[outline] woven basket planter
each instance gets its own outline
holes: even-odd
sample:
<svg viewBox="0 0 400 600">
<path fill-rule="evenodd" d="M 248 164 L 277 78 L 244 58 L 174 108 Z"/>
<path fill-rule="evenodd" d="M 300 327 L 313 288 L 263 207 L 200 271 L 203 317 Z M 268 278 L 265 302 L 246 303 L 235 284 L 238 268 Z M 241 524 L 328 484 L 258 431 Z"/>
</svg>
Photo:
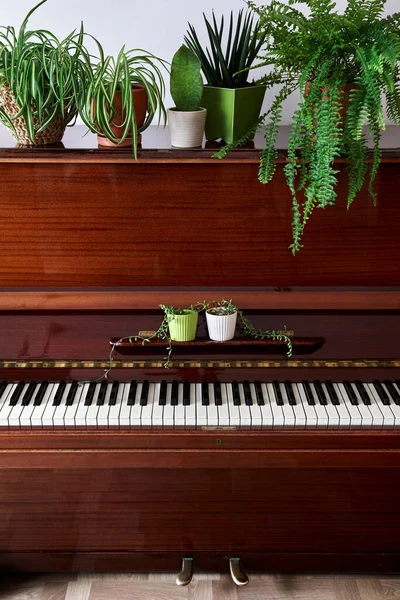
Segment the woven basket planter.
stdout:
<svg viewBox="0 0 400 600">
<path fill-rule="evenodd" d="M 66 126 L 61 113 L 52 124 L 44 130 L 36 135 L 33 142 L 29 137 L 25 120 L 22 116 L 13 121 L 16 133 L 11 128 L 10 131 L 19 144 L 26 146 L 42 146 L 61 142 L 65 131 Z M 0 89 L 0 105 L 9 117 L 11 118 L 18 114 L 19 111 L 14 94 L 8 84 L 4 84 Z M 34 116 L 34 123 L 37 124 L 37 120 Z"/>
</svg>

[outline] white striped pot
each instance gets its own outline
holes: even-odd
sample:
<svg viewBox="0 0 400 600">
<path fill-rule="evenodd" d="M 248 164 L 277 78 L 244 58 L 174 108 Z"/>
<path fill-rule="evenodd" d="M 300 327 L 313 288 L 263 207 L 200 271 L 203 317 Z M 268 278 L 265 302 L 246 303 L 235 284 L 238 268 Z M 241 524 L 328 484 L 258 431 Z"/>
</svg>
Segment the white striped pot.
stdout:
<svg viewBox="0 0 400 600">
<path fill-rule="evenodd" d="M 235 334 L 237 318 L 237 313 L 229 315 L 215 315 L 206 311 L 206 318 L 209 336 L 211 340 L 218 341 L 227 341 L 233 339 Z"/>
<path fill-rule="evenodd" d="M 173 107 L 168 110 L 168 119 L 171 137 L 171 144 L 173 147 L 186 148 L 202 147 L 205 124 L 207 113 L 207 109 L 201 108 L 197 111 L 179 111 Z"/>
</svg>

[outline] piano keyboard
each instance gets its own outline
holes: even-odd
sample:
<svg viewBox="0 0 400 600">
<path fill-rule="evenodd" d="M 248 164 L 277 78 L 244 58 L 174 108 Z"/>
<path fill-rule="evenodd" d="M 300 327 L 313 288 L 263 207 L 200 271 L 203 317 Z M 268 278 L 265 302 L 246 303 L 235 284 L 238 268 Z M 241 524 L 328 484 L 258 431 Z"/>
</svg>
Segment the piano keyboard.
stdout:
<svg viewBox="0 0 400 600">
<path fill-rule="evenodd" d="M 0 382 L 0 429 L 70 428 L 175 428 L 192 429 L 221 428 L 250 429 L 287 429 L 394 428 L 400 426 L 400 381 L 387 381 L 360 382 L 304 381 L 300 383 L 282 382 L 235 382 L 227 383 L 153 382 L 110 383 L 105 380 L 101 383 L 31 382 Z"/>
</svg>

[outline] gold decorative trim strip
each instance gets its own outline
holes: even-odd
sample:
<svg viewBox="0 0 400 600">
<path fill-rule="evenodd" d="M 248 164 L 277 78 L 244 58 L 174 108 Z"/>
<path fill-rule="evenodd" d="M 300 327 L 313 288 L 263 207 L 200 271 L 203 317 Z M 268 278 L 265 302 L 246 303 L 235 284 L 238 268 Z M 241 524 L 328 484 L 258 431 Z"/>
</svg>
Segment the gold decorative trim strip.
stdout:
<svg viewBox="0 0 400 600">
<path fill-rule="evenodd" d="M 171 361 L 170 368 L 236 368 L 260 368 L 264 369 L 275 368 L 293 368 L 297 369 L 308 368 L 400 368 L 400 359 L 392 360 L 345 360 L 340 359 L 336 360 L 230 360 Z M 2 360 L 0 364 L 0 369 L 105 369 L 109 367 L 109 362 L 97 360 L 93 361 L 71 360 Z M 164 361 L 130 361 L 122 360 L 113 362 L 113 368 L 126 369 L 159 369 L 164 367 Z"/>
</svg>

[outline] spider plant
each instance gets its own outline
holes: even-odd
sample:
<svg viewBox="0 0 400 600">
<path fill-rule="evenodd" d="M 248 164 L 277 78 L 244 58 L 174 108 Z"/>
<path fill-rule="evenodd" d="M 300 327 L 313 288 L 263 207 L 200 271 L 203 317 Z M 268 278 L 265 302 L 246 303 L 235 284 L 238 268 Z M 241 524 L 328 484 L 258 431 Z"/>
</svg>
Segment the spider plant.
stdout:
<svg viewBox="0 0 400 600">
<path fill-rule="evenodd" d="M 18 32 L 11 26 L 0 26 L 0 122 L 11 130 L 18 140 L 18 134 L 15 127 L 17 120 L 24 121 L 23 127 L 31 142 L 35 143 L 35 137 L 61 118 L 64 127 L 76 119 L 77 111 L 75 96 L 78 90 L 85 87 L 88 75 L 87 62 L 82 58 L 84 33 L 82 25 L 79 33 L 73 32 L 62 41 L 50 32 L 42 29 L 27 31 L 27 26 L 30 16 L 48 0 L 43 0 L 27 14 Z M 7 103 L 3 100 L 6 92 L 13 96 L 14 111 L 7 110 Z"/>
<path fill-rule="evenodd" d="M 193 50 L 200 60 L 203 72 L 209 86 L 228 88 L 242 88 L 248 85 L 249 70 L 257 57 L 266 37 L 266 33 L 260 31 L 260 24 L 254 20 L 254 15 L 248 10 L 245 14 L 242 8 L 239 12 L 235 24 L 234 11 L 230 13 L 229 28 L 226 43 L 224 41 L 225 20 L 223 15 L 218 23 L 213 11 L 211 23 L 203 12 L 204 20 L 208 34 L 211 49 L 207 48 L 204 51 L 193 25 L 189 24 L 189 29 L 185 38 L 186 44 Z"/>
<path fill-rule="evenodd" d="M 116 57 L 106 56 L 99 42 L 97 42 L 100 58 L 99 62 L 93 66 L 87 89 L 79 99 L 79 112 L 83 121 L 91 131 L 115 144 L 119 145 L 128 138 L 132 138 L 133 153 L 136 159 L 138 134 L 147 129 L 153 120 L 154 116 L 158 113 L 158 124 L 166 122 L 166 112 L 163 101 L 165 93 L 165 86 L 162 71 L 168 65 L 165 61 L 142 49 L 125 50 L 125 45 Z M 138 122 L 135 107 L 135 100 L 132 90 L 134 86 L 142 86 L 147 94 L 147 105 L 143 122 Z M 119 109 L 116 104 L 116 96 L 118 92 L 121 100 Z"/>
</svg>

